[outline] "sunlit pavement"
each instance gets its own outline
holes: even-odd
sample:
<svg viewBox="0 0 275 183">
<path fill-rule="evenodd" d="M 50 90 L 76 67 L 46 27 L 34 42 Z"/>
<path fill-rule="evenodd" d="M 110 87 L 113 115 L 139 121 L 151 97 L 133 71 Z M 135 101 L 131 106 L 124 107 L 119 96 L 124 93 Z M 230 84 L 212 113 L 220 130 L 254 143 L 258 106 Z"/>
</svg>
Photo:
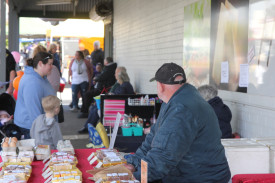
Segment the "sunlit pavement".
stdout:
<svg viewBox="0 0 275 183">
<path fill-rule="evenodd" d="M 63 135 L 64 140 L 67 139 L 71 140 L 72 143 L 75 149 L 86 148 L 86 144 L 90 143 L 89 142 L 88 138 L 88 134 L 82 135 L 84 134 L 78 134 L 78 130 L 83 127 L 87 119 L 87 118 L 78 119 L 77 116 L 79 113 L 75 112 L 71 112 L 69 109 L 69 104 L 71 103 L 72 99 L 71 85 L 67 84 L 64 90 L 61 94 L 61 97 L 63 105 L 65 121 L 62 123 L 60 123 L 60 127 Z M 67 80 L 67 75 L 68 71 L 64 69 L 63 73 L 63 77 Z M 82 103 L 81 99 L 80 98 L 79 105 L 80 107 Z M 57 95 L 60 99 L 60 94 L 58 91 Z"/>
</svg>

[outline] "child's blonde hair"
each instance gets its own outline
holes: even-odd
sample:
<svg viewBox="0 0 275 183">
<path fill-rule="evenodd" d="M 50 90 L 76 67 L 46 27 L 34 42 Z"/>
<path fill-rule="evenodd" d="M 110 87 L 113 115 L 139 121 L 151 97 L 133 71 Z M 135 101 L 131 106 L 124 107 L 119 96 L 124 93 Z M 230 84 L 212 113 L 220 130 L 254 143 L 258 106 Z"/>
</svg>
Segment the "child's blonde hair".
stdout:
<svg viewBox="0 0 275 183">
<path fill-rule="evenodd" d="M 43 98 L 42 101 L 42 106 L 45 112 L 54 112 L 54 110 L 60 106 L 60 102 L 59 98 L 55 97 L 57 96 L 50 95 L 48 96 Z"/>
</svg>

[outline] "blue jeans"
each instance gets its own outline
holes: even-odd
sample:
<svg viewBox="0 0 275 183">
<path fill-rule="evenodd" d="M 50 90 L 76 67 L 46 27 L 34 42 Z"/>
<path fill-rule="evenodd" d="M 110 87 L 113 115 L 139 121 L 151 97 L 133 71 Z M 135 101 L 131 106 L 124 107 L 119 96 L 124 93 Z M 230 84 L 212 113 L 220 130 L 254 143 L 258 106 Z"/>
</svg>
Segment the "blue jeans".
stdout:
<svg viewBox="0 0 275 183">
<path fill-rule="evenodd" d="M 22 134 L 23 136 L 24 134 L 24 139 L 31 139 L 30 134 L 30 129 L 26 129 L 21 127 L 19 127 Z"/>
<path fill-rule="evenodd" d="M 84 95 L 86 92 L 88 88 L 88 82 L 84 81 L 86 82 L 83 82 L 79 84 L 72 84 L 71 89 L 72 89 L 72 93 L 73 107 L 75 107 L 75 109 L 78 105 L 78 94 L 79 90 L 82 98 L 83 101 L 84 99 Z"/>
<path fill-rule="evenodd" d="M 89 112 L 88 118 L 84 126 L 87 130 L 88 129 L 88 125 L 89 123 L 93 125 L 95 128 L 99 119 L 98 110 L 97 105 L 92 105 Z"/>
</svg>

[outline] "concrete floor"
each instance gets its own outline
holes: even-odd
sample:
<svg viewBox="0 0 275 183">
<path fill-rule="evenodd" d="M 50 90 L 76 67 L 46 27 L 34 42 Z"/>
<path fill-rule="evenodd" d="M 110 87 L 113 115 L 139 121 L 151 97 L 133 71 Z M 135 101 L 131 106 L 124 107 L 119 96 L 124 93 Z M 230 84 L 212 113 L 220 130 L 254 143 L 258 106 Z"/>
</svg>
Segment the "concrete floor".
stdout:
<svg viewBox="0 0 275 183">
<path fill-rule="evenodd" d="M 82 148 L 80 149 L 86 148 L 86 144 L 88 144 L 89 143 L 88 134 L 82 135 L 83 134 L 78 134 L 78 130 L 83 127 L 87 119 L 87 118 L 82 119 L 78 119 L 77 116 L 80 113 L 72 112 L 70 111 L 68 105 L 71 103 L 72 99 L 71 85 L 67 84 L 64 90 L 61 94 L 61 98 L 59 91 L 57 94 L 58 97 L 62 99 L 64 114 L 65 121 L 62 123 L 60 123 L 60 127 L 63 135 L 64 140 L 67 139 L 71 140 L 72 144 L 76 150 Z M 67 76 L 63 74 L 63 77 L 67 79 Z M 80 107 L 82 103 L 80 99 L 79 104 Z M 66 72 L 63 73 L 67 73 L 67 70 Z"/>
</svg>

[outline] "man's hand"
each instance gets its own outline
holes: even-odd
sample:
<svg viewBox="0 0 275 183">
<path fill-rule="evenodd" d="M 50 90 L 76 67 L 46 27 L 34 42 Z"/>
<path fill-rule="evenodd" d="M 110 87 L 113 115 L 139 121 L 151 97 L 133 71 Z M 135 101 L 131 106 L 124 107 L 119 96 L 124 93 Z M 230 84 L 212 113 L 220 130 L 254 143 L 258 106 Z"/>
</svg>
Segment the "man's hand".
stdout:
<svg viewBox="0 0 275 183">
<path fill-rule="evenodd" d="M 135 172 L 136 170 L 134 166 L 130 164 L 125 164 L 124 166 L 129 170 L 132 172 Z"/>
</svg>

